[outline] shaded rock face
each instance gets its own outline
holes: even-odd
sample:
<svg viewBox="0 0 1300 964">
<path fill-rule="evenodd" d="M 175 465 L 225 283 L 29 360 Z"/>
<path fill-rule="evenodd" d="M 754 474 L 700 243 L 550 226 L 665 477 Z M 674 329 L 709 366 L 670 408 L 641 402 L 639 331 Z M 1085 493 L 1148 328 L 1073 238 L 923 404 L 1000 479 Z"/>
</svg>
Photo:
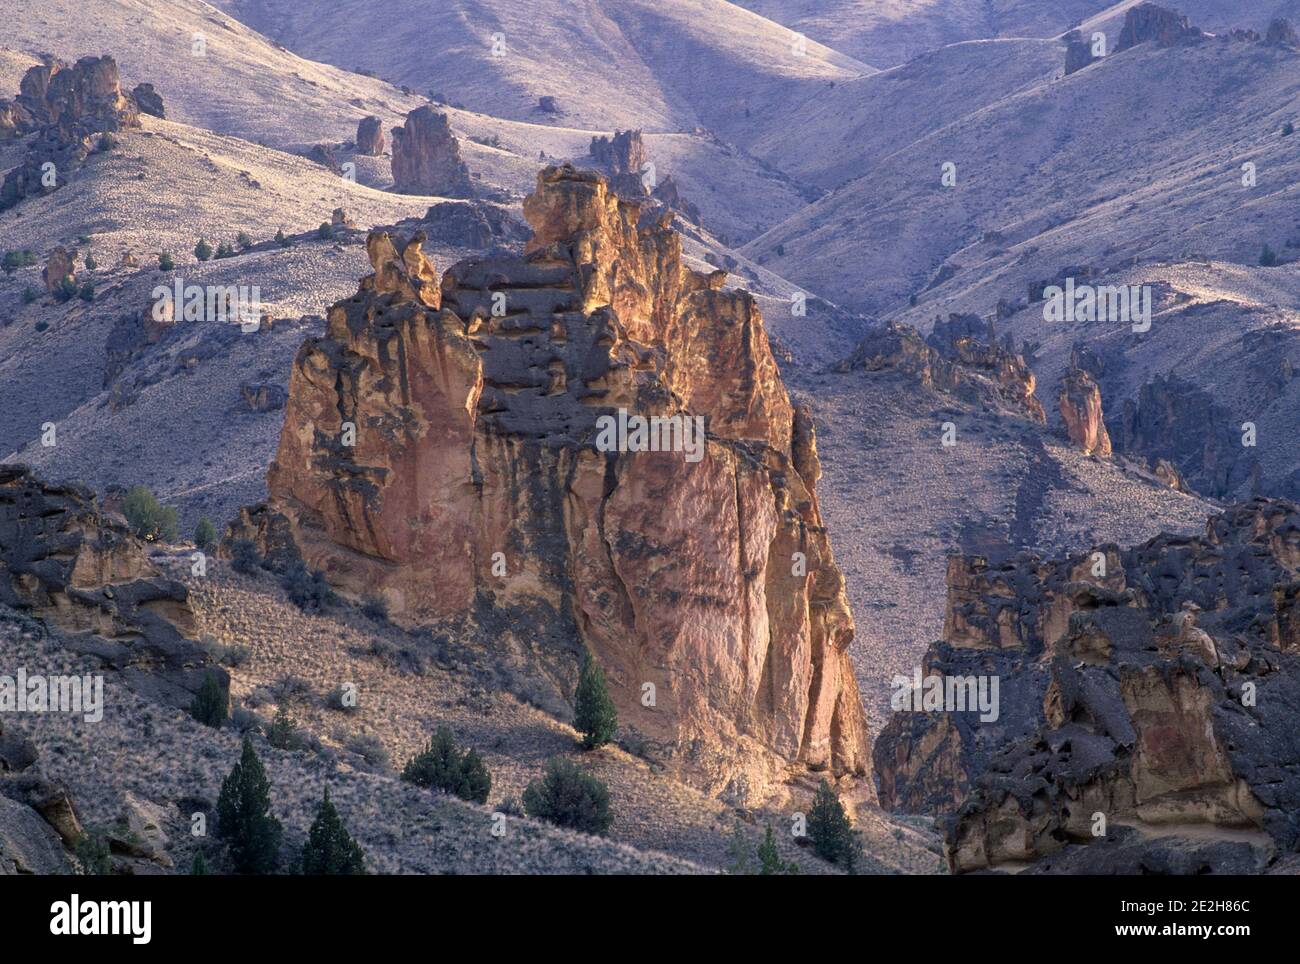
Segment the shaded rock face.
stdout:
<svg viewBox="0 0 1300 964">
<path fill-rule="evenodd" d="M 71 68 L 56 59 L 29 69 L 22 79 L 18 96 L 11 102 L 0 102 L 0 137 L 37 133 L 21 162 L 8 173 L 0 187 L 0 210 L 5 210 L 23 199 L 61 187 L 95 147 L 102 144 L 109 133 L 139 126 L 139 110 L 133 98 L 122 91 L 115 61 L 110 56 L 81 58 Z M 54 183 L 47 183 L 46 171 L 53 171 Z"/>
<path fill-rule="evenodd" d="M 685 778 L 711 791 L 747 799 L 783 777 L 792 764 L 840 774 L 861 772 L 866 745 L 863 715 L 847 651 L 854 625 L 817 503 L 818 460 L 811 415 L 790 405 L 756 303 L 747 292 L 723 290 L 724 272 L 702 275 L 682 264 L 680 239 L 665 220 L 639 228 L 639 207 L 619 199 L 603 176 L 566 167 L 543 170 L 524 210 L 534 234 L 523 255 L 460 262 L 440 279 L 419 243 L 377 232 L 367 240 L 373 271 L 356 295 L 331 307 L 325 337 L 305 342 L 294 364 L 283 433 L 268 479 L 270 505 L 262 520 L 286 519 L 303 559 L 348 593 L 382 594 L 398 617 L 436 619 L 511 613 L 534 637 L 567 638 L 570 670 L 577 639 L 603 666 L 624 727 Z M 620 409 L 633 416 L 704 420 L 708 443 L 693 450 L 603 450 L 600 417 L 616 419 Z M 347 447 L 345 422 L 355 426 L 355 442 Z"/>
<path fill-rule="evenodd" d="M 1281 18 L 1277 18 L 1271 21 L 1264 38 L 1265 44 L 1300 48 L 1300 35 L 1288 20 Z"/>
<path fill-rule="evenodd" d="M 156 117 L 165 119 L 165 108 L 162 98 L 151 83 L 140 83 L 132 90 L 131 95 L 138 106 L 140 112 Z"/>
<path fill-rule="evenodd" d="M 1100 388 L 1087 371 L 1077 368 L 1068 372 L 1060 383 L 1058 399 L 1059 408 L 1067 435 L 1073 445 L 1086 455 L 1110 456 L 1112 451 L 1111 441 L 1104 423 Z"/>
<path fill-rule="evenodd" d="M 1094 57 L 1091 44 L 1077 31 L 1072 31 L 1065 36 L 1066 48 L 1065 74 L 1069 75 L 1090 65 L 1094 60 L 1099 59 Z"/>
<path fill-rule="evenodd" d="M 1161 459 L 1168 462 L 1191 489 L 1217 499 L 1225 497 L 1244 485 L 1256 471 L 1257 459 L 1253 449 L 1243 446 L 1239 435 L 1233 432 L 1234 420 L 1207 392 L 1173 376 L 1158 376 L 1140 388 L 1137 400 L 1126 399 L 1119 417 L 1111 426 L 1117 452 L 1158 465 Z"/>
<path fill-rule="evenodd" d="M 1201 538 L 1161 536 L 1131 550 L 1108 545 L 1075 557 L 1050 561 L 1028 554 L 995 566 L 976 556 L 951 560 L 945 638 L 927 651 L 924 671 L 952 679 L 985 676 L 1000 679 L 1000 715 L 989 722 L 970 712 L 899 712 L 882 732 L 874 751 L 882 805 L 893 809 L 944 814 L 949 862 L 957 872 L 1044 860 L 1039 869 L 1200 866 L 1220 872 L 1263 864 L 1300 843 L 1300 743 L 1287 723 L 1300 699 L 1300 650 L 1295 632 L 1300 596 L 1300 507 L 1286 501 L 1257 499 L 1212 518 Z M 1254 831 L 1248 849 L 1203 845 L 1229 831 Z M 1108 833 L 1094 837 L 1095 814 L 1105 815 Z M 1154 827 L 1193 843 L 1157 839 Z"/>
<path fill-rule="evenodd" d="M 194 628 L 187 591 L 181 583 L 162 577 L 149 560 L 144 545 L 118 521 L 102 516 L 91 493 L 77 486 L 46 484 L 24 466 L 4 465 L 0 467 L 0 604 L 32 612 L 68 633 L 68 645 L 80 652 L 98 657 L 106 668 L 120 672 L 123 681 L 150 698 L 186 709 L 209 673 L 226 687 L 229 675 L 212 663 L 205 649 L 192 637 Z"/>
<path fill-rule="evenodd" d="M 1115 48 L 1117 53 L 1142 43 L 1153 41 L 1162 47 L 1199 42 L 1205 37 L 1200 28 L 1194 27 L 1186 16 L 1153 3 L 1144 3 L 1128 10 L 1120 36 Z"/>
<path fill-rule="evenodd" d="M 937 323 L 935 333 L 925 340 L 913 327 L 893 322 L 874 330 L 863 339 L 850 357 L 836 366 L 837 370 L 898 371 L 915 379 L 925 387 L 947 392 L 967 401 L 1016 412 L 1041 423 L 1045 422 L 1045 412 L 1035 394 L 1036 380 L 1023 358 L 991 342 L 980 342 L 972 331 L 987 331 L 982 320 L 974 328 L 969 316 L 955 316 L 947 323 Z"/>
<path fill-rule="evenodd" d="M 592 138 L 589 153 L 594 166 L 609 177 L 611 186 L 621 196 L 628 199 L 645 198 L 647 191 L 642 172 L 648 160 L 641 130 L 615 131 L 613 137 L 599 136 Z"/>
<path fill-rule="evenodd" d="M 459 247 L 486 249 L 497 243 L 508 243 L 526 240 L 529 233 L 520 220 L 496 205 L 481 201 L 469 202 L 446 201 L 430 206 L 421 221 L 421 228 L 444 243 Z"/>
<path fill-rule="evenodd" d="M 364 118 L 359 122 L 356 138 L 356 150 L 358 154 L 369 156 L 382 156 L 385 150 L 385 140 L 381 118 L 372 115 Z"/>
<path fill-rule="evenodd" d="M 409 112 L 404 126 L 393 129 L 392 154 L 392 169 L 395 190 L 402 193 L 460 198 L 473 196 L 473 188 L 467 167 L 461 159 L 458 142 L 452 133 L 446 116 L 426 105 Z"/>
</svg>

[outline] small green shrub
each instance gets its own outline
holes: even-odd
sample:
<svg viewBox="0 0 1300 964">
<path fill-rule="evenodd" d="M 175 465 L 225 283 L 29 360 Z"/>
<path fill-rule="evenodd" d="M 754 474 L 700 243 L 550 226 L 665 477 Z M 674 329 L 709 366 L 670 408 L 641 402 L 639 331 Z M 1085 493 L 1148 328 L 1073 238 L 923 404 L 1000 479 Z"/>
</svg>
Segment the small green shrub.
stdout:
<svg viewBox="0 0 1300 964">
<path fill-rule="evenodd" d="M 562 758 L 552 758 L 547 764 L 545 773 L 541 779 L 530 782 L 523 794 L 523 805 L 528 815 L 567 828 L 593 834 L 604 834 L 613 822 L 608 789 L 604 783 L 585 770 Z"/>
<path fill-rule="evenodd" d="M 129 490 L 123 504 L 124 515 L 136 535 L 150 542 L 173 542 L 177 537 L 177 514 L 175 509 L 161 504 L 146 486 L 136 485 Z"/>
</svg>

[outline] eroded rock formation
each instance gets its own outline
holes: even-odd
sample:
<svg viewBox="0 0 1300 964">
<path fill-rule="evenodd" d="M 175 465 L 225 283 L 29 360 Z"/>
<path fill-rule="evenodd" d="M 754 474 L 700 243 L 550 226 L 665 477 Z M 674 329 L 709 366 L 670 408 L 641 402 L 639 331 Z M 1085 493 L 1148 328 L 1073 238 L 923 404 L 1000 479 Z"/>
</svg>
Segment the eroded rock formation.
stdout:
<svg viewBox="0 0 1300 964">
<path fill-rule="evenodd" d="M 1161 536 L 1130 550 L 1105 545 L 1067 559 L 1045 560 L 1027 553 L 997 565 L 976 556 L 951 560 L 945 638 L 926 653 L 924 671 L 946 680 L 999 679 L 1001 711 L 993 722 L 971 712 L 898 712 L 881 734 L 874 751 L 882 805 L 893 809 L 945 814 L 949 862 L 957 872 L 1052 859 L 1040 869 L 1091 868 L 1095 873 L 1178 867 L 1212 871 L 1257 869 L 1300 843 L 1300 753 L 1289 724 L 1300 694 L 1300 506 L 1257 498 L 1210 519 L 1203 537 Z M 1099 813 L 1110 829 L 1095 837 Z"/>
<path fill-rule="evenodd" d="M 601 136 L 593 137 L 590 144 L 589 153 L 593 163 L 600 171 L 607 175 L 614 190 L 626 199 L 635 199 L 643 197 L 648 193 L 643 178 L 643 171 L 648 161 L 641 130 L 636 130 L 616 131 L 611 137 Z"/>
<path fill-rule="evenodd" d="M 1093 54 L 1092 45 L 1077 30 L 1069 32 L 1064 39 L 1066 44 L 1065 74 L 1069 75 L 1088 66 L 1097 59 Z"/>
<path fill-rule="evenodd" d="M 12 206 L 24 198 L 61 187 L 92 150 L 107 143 L 106 138 L 114 132 L 139 126 L 139 110 L 133 98 L 121 90 L 117 66 L 112 57 L 84 57 L 70 67 L 54 59 L 28 69 L 20 84 L 20 94 L 12 101 L 0 102 L 0 134 L 8 128 L 10 136 L 37 133 L 20 164 L 9 172 L 0 186 L 0 211 Z"/>
<path fill-rule="evenodd" d="M 1035 393 L 1036 379 L 1023 358 L 992 342 L 980 341 L 966 316 L 953 316 L 947 323 L 939 322 L 933 335 L 926 340 L 911 326 L 893 322 L 874 330 L 859 343 L 853 355 L 837 366 L 837 370 L 897 371 L 916 379 L 922 386 L 950 393 L 967 401 L 1015 411 L 1040 423 L 1045 422 L 1045 413 Z"/>
<path fill-rule="evenodd" d="M 100 659 L 106 668 L 120 672 L 125 683 L 159 701 L 186 708 L 208 674 L 214 674 L 225 687 L 229 676 L 211 662 L 208 653 L 193 637 L 193 617 L 184 585 L 160 575 L 149 559 L 144 546 L 121 522 L 101 514 L 91 492 L 74 485 L 57 485 L 41 481 L 24 465 L 0 465 L 0 603 L 44 619 L 66 632 L 69 647 Z"/>
<path fill-rule="evenodd" d="M 461 159 L 458 142 L 451 130 L 446 116 L 426 105 L 409 112 L 404 126 L 393 129 L 391 164 L 395 190 L 402 193 L 460 198 L 473 196 L 473 188 L 468 169 Z"/>
<path fill-rule="evenodd" d="M 385 150 L 385 141 L 381 118 L 372 115 L 364 118 L 359 122 L 356 138 L 356 150 L 358 154 L 369 156 L 382 156 Z"/>
<path fill-rule="evenodd" d="M 437 619 L 509 613 L 536 638 L 580 640 L 605 668 L 623 727 L 687 779 L 743 800 L 781 778 L 792 764 L 840 774 L 861 772 L 867 743 L 862 711 L 847 651 L 854 625 L 817 503 L 818 458 L 811 414 L 790 404 L 756 304 L 748 292 L 724 290 L 725 273 L 699 274 L 684 266 L 670 215 L 641 225 L 639 206 L 619 199 L 603 176 L 566 167 L 543 170 L 524 210 L 534 232 L 524 255 L 460 262 L 440 277 L 419 247 L 423 238 L 371 234 L 367 246 L 374 270 L 354 296 L 331 307 L 325 336 L 305 342 L 294 364 L 283 434 L 268 479 L 270 506 L 249 514 L 245 529 L 288 529 L 305 562 L 347 593 L 383 596 L 399 618 Z M 601 444 L 602 416 L 617 420 L 620 412 L 657 421 L 658 451 Z M 708 438 L 684 434 L 698 416 Z"/>
<path fill-rule="evenodd" d="M 1120 52 L 1142 43 L 1153 41 L 1161 46 L 1171 46 L 1198 42 L 1204 38 L 1203 31 L 1191 24 L 1187 17 L 1175 11 L 1147 2 L 1128 10 L 1115 51 Z"/>
<path fill-rule="evenodd" d="M 161 96 L 151 83 L 140 83 L 132 90 L 131 95 L 138 106 L 139 112 L 160 118 L 165 119 L 165 107 Z"/>
<path fill-rule="evenodd" d="M 1063 377 L 1059 386 L 1058 399 L 1059 408 L 1067 435 L 1073 445 L 1086 455 L 1109 457 L 1112 451 L 1111 442 L 1104 422 L 1100 388 L 1087 371 L 1074 367 Z"/>
</svg>

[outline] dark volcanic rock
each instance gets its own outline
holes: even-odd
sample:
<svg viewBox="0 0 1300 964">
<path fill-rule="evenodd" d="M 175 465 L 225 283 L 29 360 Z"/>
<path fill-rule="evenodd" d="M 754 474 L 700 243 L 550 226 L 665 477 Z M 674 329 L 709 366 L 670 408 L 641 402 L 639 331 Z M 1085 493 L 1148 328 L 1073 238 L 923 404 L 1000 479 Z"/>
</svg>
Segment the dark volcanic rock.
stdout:
<svg viewBox="0 0 1300 964">
<path fill-rule="evenodd" d="M 107 668 L 119 671 L 127 684 L 156 700 L 186 708 L 208 674 L 215 674 L 224 687 L 229 678 L 193 637 L 194 622 L 184 585 L 161 576 L 148 558 L 144 544 L 115 519 L 102 515 L 91 492 L 77 486 L 44 483 L 25 466 L 3 464 L 0 468 L 0 604 L 28 611 L 62 629 L 72 650 L 99 657 Z"/>
<path fill-rule="evenodd" d="M 139 108 L 140 112 L 156 117 L 165 119 L 165 110 L 162 98 L 151 83 L 140 83 L 132 91 L 132 95 Z"/>
<path fill-rule="evenodd" d="M 486 249 L 497 243 L 507 243 L 526 240 L 528 233 L 526 226 L 497 205 L 484 202 L 461 202 L 447 201 L 430 206 L 419 224 L 431 238 L 451 246 Z"/>
<path fill-rule="evenodd" d="M 1065 74 L 1069 75 L 1090 65 L 1096 58 L 1093 54 L 1092 45 L 1077 31 L 1072 31 L 1065 38 L 1066 48 Z"/>
<path fill-rule="evenodd" d="M 896 712 L 873 751 L 882 805 L 899 811 L 944 813 L 949 861 L 957 872 L 1019 864 L 1057 855 L 1040 870 L 1165 868 L 1158 872 L 1257 870 L 1277 852 L 1292 852 L 1300 841 L 1300 736 L 1287 722 L 1300 708 L 1300 507 L 1286 501 L 1255 499 L 1210 519 L 1201 538 L 1162 536 L 1129 550 L 1104 545 L 1079 556 L 1049 561 L 1027 554 L 997 565 L 975 556 L 951 560 L 945 640 L 930 647 L 924 668 L 948 681 L 982 676 L 1000 681 L 998 719 L 983 720 L 974 712 Z M 1199 825 L 1190 842 L 1093 834 L 1100 814 L 1111 832 L 1122 826 Z M 1240 830 L 1254 831 L 1253 847 L 1201 845 Z"/>
</svg>

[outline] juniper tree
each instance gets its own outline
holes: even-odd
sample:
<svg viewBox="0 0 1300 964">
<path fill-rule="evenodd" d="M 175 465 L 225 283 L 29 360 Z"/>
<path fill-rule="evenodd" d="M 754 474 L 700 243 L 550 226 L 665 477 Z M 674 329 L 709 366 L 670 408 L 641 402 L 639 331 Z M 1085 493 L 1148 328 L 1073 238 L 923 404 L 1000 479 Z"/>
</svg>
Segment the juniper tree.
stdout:
<svg viewBox="0 0 1300 964">
<path fill-rule="evenodd" d="M 574 726 L 583 735 L 582 746 L 588 750 L 604 745 L 613 739 L 618 724 L 616 709 L 609 695 L 603 671 L 588 652 L 585 657 L 575 696 L 575 715 Z"/>
<path fill-rule="evenodd" d="M 306 875 L 362 875 L 366 874 L 364 854 L 361 848 L 349 834 L 330 798 L 327 787 L 308 834 L 308 839 L 302 855 L 302 873 Z"/>
<path fill-rule="evenodd" d="M 213 250 L 211 246 L 204 238 L 200 238 L 194 249 L 195 257 L 202 262 L 209 260 L 213 254 Z"/>
<path fill-rule="evenodd" d="M 767 824 L 764 839 L 758 848 L 757 853 L 761 875 L 793 875 L 799 873 L 798 863 L 784 861 L 781 857 L 775 841 L 775 836 L 772 826 Z"/>
<path fill-rule="evenodd" d="M 567 828 L 594 834 L 602 834 L 607 831 L 613 820 L 608 787 L 596 777 L 575 764 L 561 758 L 554 758 L 548 761 L 546 772 L 541 779 L 530 782 L 521 797 L 527 815 Z"/>
<path fill-rule="evenodd" d="M 246 735 L 243 741 L 241 757 L 222 784 L 217 807 L 219 837 L 227 841 L 233 865 L 238 873 L 265 874 L 272 872 L 277 865 L 282 832 L 280 822 L 270 814 L 269 782 L 262 764 L 255 752 L 250 738 Z"/>
<path fill-rule="evenodd" d="M 195 720 L 214 729 L 220 729 L 229 717 L 229 701 L 228 694 L 221 685 L 215 673 L 209 671 L 191 703 L 190 713 Z"/>
<path fill-rule="evenodd" d="M 403 780 L 425 788 L 451 793 L 470 802 L 485 803 L 491 788 L 491 777 L 485 765 L 473 748 L 463 753 L 457 748 L 451 729 L 440 725 L 424 749 L 407 763 L 402 774 Z"/>
<path fill-rule="evenodd" d="M 851 873 L 855 870 L 860 853 L 860 843 L 842 803 L 824 778 L 818 786 L 807 821 L 807 830 L 815 852 L 824 859 L 843 867 Z"/>
<path fill-rule="evenodd" d="M 208 866 L 201 850 L 196 852 L 195 856 L 191 865 L 190 875 L 195 876 L 202 876 L 211 875 Z"/>
<path fill-rule="evenodd" d="M 177 514 L 175 509 L 161 504 L 147 486 L 135 485 L 128 491 L 123 504 L 123 513 L 136 535 L 148 541 L 173 542 L 177 536 Z"/>
<path fill-rule="evenodd" d="M 217 532 L 212 522 L 205 516 L 200 519 L 196 526 L 194 534 L 194 542 L 197 548 L 207 550 L 217 542 Z"/>
</svg>

